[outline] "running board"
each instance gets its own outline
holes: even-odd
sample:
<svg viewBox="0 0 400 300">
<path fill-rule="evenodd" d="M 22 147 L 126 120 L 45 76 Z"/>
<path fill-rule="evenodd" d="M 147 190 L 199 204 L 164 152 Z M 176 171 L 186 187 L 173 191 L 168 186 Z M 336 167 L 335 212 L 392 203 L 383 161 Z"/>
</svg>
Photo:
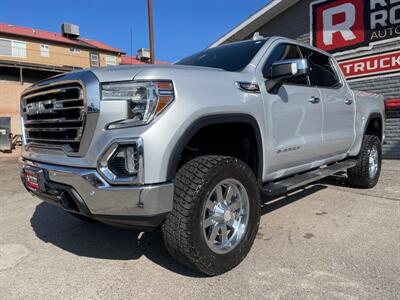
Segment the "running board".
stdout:
<svg viewBox="0 0 400 300">
<path fill-rule="evenodd" d="M 283 180 L 270 183 L 264 185 L 262 190 L 263 194 L 269 196 L 273 196 L 282 195 L 292 190 L 311 183 L 321 179 L 346 170 L 353 167 L 357 164 L 357 160 L 353 159 L 336 163 L 328 166 L 322 167 L 312 171 L 298 175 L 293 176 Z"/>
</svg>

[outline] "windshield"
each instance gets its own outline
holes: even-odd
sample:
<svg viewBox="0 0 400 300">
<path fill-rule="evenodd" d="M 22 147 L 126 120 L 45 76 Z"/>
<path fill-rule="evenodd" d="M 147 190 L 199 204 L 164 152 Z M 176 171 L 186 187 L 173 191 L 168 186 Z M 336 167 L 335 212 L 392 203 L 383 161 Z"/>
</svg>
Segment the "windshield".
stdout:
<svg viewBox="0 0 400 300">
<path fill-rule="evenodd" d="M 186 65 L 206 67 L 219 68 L 228 71 L 239 71 L 246 67 L 265 43 L 266 39 L 237 42 L 220 46 L 214 48 L 210 48 L 183 59 L 175 63 L 177 65 Z"/>
</svg>

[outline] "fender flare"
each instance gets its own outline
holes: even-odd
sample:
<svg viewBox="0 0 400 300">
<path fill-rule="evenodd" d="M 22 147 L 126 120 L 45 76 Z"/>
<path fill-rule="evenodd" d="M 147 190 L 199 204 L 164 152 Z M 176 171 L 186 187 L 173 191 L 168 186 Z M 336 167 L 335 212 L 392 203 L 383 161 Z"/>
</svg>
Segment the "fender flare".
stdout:
<svg viewBox="0 0 400 300">
<path fill-rule="evenodd" d="M 373 119 L 379 119 L 381 122 L 381 142 L 383 142 L 384 136 L 384 118 L 381 113 L 375 112 L 376 113 L 371 113 L 368 118 L 365 124 L 365 126 L 363 130 L 363 136 L 367 135 L 366 134 L 366 132 L 370 124 Z"/>
<path fill-rule="evenodd" d="M 194 137 L 197 132 L 206 126 L 213 125 L 231 123 L 242 123 L 251 126 L 255 134 L 257 146 L 257 174 L 255 174 L 258 180 L 262 180 L 263 164 L 263 152 L 262 137 L 259 125 L 255 118 L 250 115 L 237 113 L 239 114 L 222 114 L 210 115 L 202 117 L 193 122 L 183 133 L 174 147 L 168 161 L 167 176 L 167 180 L 173 180 L 175 177 L 180 155 L 189 141 Z"/>
</svg>

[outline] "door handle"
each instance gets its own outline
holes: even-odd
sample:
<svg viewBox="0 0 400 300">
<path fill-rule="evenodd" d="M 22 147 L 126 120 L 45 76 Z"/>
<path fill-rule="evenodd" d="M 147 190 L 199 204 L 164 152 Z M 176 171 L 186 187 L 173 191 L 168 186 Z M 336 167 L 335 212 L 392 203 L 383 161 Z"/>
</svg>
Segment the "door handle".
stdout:
<svg viewBox="0 0 400 300">
<path fill-rule="evenodd" d="M 311 103 L 315 104 L 320 102 L 320 98 L 313 96 L 311 97 L 307 100 Z"/>
<path fill-rule="evenodd" d="M 345 104 L 350 105 L 353 103 L 353 100 L 349 99 L 346 99 L 345 102 Z"/>
</svg>

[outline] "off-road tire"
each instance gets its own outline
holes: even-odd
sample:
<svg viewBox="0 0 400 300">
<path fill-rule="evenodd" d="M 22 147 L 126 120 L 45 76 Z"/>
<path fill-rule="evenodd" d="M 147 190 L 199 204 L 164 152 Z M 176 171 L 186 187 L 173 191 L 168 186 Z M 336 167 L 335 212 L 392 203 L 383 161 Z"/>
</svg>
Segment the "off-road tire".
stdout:
<svg viewBox="0 0 400 300">
<path fill-rule="evenodd" d="M 354 167 L 347 170 L 348 180 L 351 185 L 355 187 L 364 188 L 373 188 L 377 183 L 379 179 L 381 170 L 382 158 L 382 150 L 381 143 L 378 137 L 370 135 L 364 135 L 363 141 L 358 159 L 357 165 Z M 370 152 L 374 146 L 377 148 L 379 157 L 378 162 L 378 170 L 375 176 L 371 177 L 369 173 L 369 165 L 370 167 L 369 158 Z"/>
<path fill-rule="evenodd" d="M 246 257 L 254 241 L 259 226 L 260 216 L 260 192 L 253 172 L 245 163 L 233 157 L 217 156 L 203 156 L 194 159 L 182 166 L 176 174 L 173 210 L 167 217 L 162 227 L 162 234 L 165 245 L 172 257 L 182 264 L 194 270 L 210 276 L 222 274 L 234 268 Z M 208 246 L 203 235 L 201 224 L 202 212 L 204 204 L 214 187 L 222 180 L 228 178 L 233 178 L 239 181 L 245 188 L 249 198 L 249 218 L 246 232 L 239 243 L 230 252 L 223 254 L 218 254 L 212 251 Z"/>
</svg>

